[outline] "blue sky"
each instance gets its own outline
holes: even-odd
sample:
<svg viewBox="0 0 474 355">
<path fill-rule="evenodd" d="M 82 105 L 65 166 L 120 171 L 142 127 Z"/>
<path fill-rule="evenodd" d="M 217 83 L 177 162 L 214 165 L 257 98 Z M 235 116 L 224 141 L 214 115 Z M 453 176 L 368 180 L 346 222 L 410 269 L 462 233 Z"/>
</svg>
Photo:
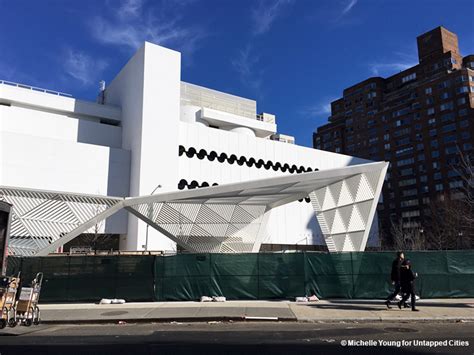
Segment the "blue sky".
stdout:
<svg viewBox="0 0 474 355">
<path fill-rule="evenodd" d="M 474 0 L 252 0 L 41 0 L 0 0 L 0 78 L 70 93 L 81 99 L 95 99 L 99 80 L 110 82 L 145 39 L 182 52 L 182 80 L 258 100 L 258 110 L 276 114 L 279 132 L 295 136 L 298 144 L 311 146 L 312 132 L 327 121 L 329 102 L 341 96 L 343 89 L 371 76 L 388 76 L 417 63 L 416 36 L 441 24 L 458 35 L 462 55 L 474 54 Z"/>
</svg>

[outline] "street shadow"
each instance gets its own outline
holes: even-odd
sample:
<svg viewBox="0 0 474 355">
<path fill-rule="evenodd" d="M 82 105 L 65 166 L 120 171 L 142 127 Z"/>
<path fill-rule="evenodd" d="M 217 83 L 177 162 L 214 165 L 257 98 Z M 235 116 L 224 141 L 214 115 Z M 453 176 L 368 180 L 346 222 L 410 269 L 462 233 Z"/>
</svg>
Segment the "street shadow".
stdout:
<svg viewBox="0 0 474 355">
<path fill-rule="evenodd" d="M 386 308 L 385 303 L 384 305 L 385 300 L 349 300 L 351 301 L 343 300 L 324 300 L 331 304 L 307 304 L 310 306 L 322 308 L 346 309 L 363 310 L 385 310 Z M 425 300 L 418 300 L 416 304 L 423 307 L 459 308 L 465 308 L 474 309 L 469 304 L 463 303 L 449 303 L 433 301 Z M 397 307 L 397 301 L 392 301 L 391 305 L 395 308 Z M 375 305 L 379 306 L 378 308 L 372 307 L 370 305 Z M 384 309 L 380 309 L 381 306 Z"/>
<path fill-rule="evenodd" d="M 375 353 L 364 347 L 352 347 L 348 349 L 340 345 L 340 340 L 328 339 L 327 344 L 319 342 L 315 343 L 294 340 L 294 339 L 278 341 L 278 337 L 273 339 L 248 342 L 242 338 L 241 332 L 236 332 L 229 337 L 233 340 L 219 338 L 218 341 L 211 339 L 209 334 L 196 334 L 193 339 L 180 339 L 175 336 L 170 339 L 163 339 L 170 336 L 165 332 L 164 336 L 156 333 L 146 337 L 140 336 L 106 337 L 90 336 L 82 337 L 76 336 L 64 337 L 47 345 L 43 343 L 42 337 L 29 337 L 28 343 L 36 341 L 35 345 L 14 345 L 10 344 L 2 346 L 2 350 L 9 354 L 47 354 L 62 355 L 67 353 L 72 354 L 99 354 L 103 355 L 130 354 L 138 355 L 165 354 L 175 355 L 180 354 L 203 354 L 207 355 L 216 354 L 236 355 L 247 354 L 256 354 L 260 355 L 269 354 L 273 355 L 278 354 L 340 354 L 346 352 L 353 354 L 360 354 Z M 385 355 L 392 354 L 418 354 L 423 353 L 414 348 L 403 348 L 387 347 L 382 350 Z"/>
<path fill-rule="evenodd" d="M 305 304 L 308 306 L 313 308 L 324 309 L 345 310 L 366 311 L 382 311 L 386 310 L 386 309 L 385 305 L 381 304 L 380 303 L 378 307 L 373 306 L 354 304 Z"/>
</svg>

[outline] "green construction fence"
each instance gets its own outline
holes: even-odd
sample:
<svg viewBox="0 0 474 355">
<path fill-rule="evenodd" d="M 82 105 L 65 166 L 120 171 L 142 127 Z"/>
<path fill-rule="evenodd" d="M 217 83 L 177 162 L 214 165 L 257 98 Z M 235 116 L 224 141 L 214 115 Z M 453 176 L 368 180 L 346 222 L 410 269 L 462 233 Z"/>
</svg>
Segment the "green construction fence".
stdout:
<svg viewBox="0 0 474 355">
<path fill-rule="evenodd" d="M 325 253 L 315 252 L 293 253 L 204 254 L 180 254 L 172 256 L 71 256 L 8 258 L 8 274 L 12 275 L 21 270 L 22 284 L 28 284 L 40 270 L 44 273 L 44 282 L 41 297 L 42 302 L 80 302 L 97 301 L 103 298 L 123 298 L 129 301 L 178 301 L 197 300 L 202 296 L 225 296 L 228 300 L 289 299 L 299 296 L 315 294 L 320 298 L 377 299 L 385 298 L 392 288 L 389 277 L 395 253 L 391 252 Z M 406 256 L 412 260 L 413 269 L 419 274 L 416 284 L 417 292 L 422 298 L 474 297 L 474 250 L 459 251 L 406 252 Z"/>
</svg>

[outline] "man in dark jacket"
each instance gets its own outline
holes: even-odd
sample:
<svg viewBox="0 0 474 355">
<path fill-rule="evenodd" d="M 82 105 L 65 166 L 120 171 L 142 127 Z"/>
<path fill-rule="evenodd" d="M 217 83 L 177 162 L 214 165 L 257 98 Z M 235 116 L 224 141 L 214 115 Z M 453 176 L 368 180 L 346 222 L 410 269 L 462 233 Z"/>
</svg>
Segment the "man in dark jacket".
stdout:
<svg viewBox="0 0 474 355">
<path fill-rule="evenodd" d="M 388 309 L 389 307 L 390 310 L 390 303 L 397 295 L 400 291 L 401 288 L 400 283 L 400 273 L 401 265 L 404 259 L 404 253 L 400 251 L 398 251 L 396 259 L 392 262 L 391 279 L 393 285 L 394 285 L 395 289 L 393 293 L 389 295 L 385 303 Z"/>
<path fill-rule="evenodd" d="M 415 280 L 418 275 L 411 270 L 411 264 L 410 260 L 404 260 L 400 272 L 400 282 L 402 294 L 403 294 L 402 299 L 398 304 L 398 306 L 401 310 L 402 303 L 403 305 L 411 295 L 411 303 L 412 311 L 419 311 L 415 306 L 416 297 L 415 294 Z"/>
</svg>

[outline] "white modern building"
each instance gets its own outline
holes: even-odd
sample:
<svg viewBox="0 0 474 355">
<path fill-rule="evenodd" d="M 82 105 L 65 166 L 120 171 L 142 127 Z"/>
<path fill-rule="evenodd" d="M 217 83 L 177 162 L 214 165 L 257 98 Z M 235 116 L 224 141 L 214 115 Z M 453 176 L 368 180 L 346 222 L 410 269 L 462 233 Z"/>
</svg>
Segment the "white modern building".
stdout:
<svg viewBox="0 0 474 355">
<path fill-rule="evenodd" d="M 175 201 L 180 200 L 178 192 L 189 189 L 219 193 L 222 199 L 226 193 L 252 193 L 252 185 L 256 196 L 264 196 L 264 179 L 294 175 L 310 175 L 319 182 L 319 198 L 303 195 L 274 204 L 265 213 L 265 224 L 259 231 L 260 245 L 285 246 L 298 245 L 327 245 L 331 251 L 364 250 L 385 174 L 387 164 L 379 162 L 372 177 L 369 173 L 373 166 L 369 161 L 296 145 L 293 138 L 277 132 L 276 117 L 270 113 L 257 114 L 256 101 L 202 87 L 181 81 L 181 53 L 146 42 L 129 61 L 100 95 L 99 103 L 81 101 L 61 93 L 0 81 L 0 191 L 8 201 L 8 190 L 18 198 L 11 198 L 17 213 L 17 234 L 46 236 L 34 222 L 51 223 L 79 217 L 69 201 L 67 213 L 38 212 L 38 205 L 48 199 L 46 191 L 73 196 L 87 195 L 117 197 L 135 197 L 156 194 L 158 201 L 163 204 L 165 195 Z M 101 232 L 120 235 L 120 248 L 124 250 L 175 250 L 179 240 L 157 228 L 151 228 L 134 214 L 121 211 L 108 217 Z M 345 235 L 351 232 L 350 222 L 354 224 L 353 209 L 338 212 L 341 206 L 357 204 L 363 201 L 371 201 L 359 211 L 365 222 L 353 230 L 365 233 L 364 243 L 356 246 L 337 242 L 328 243 L 330 235 Z M 279 180 L 269 193 L 279 193 L 296 181 Z M 253 182 L 248 186 L 218 190 L 204 187 L 247 182 Z M 317 208 L 334 211 L 330 217 L 320 218 Z M 304 172 L 327 172 L 319 177 Z M 263 205 L 269 206 L 274 201 L 268 196 Z M 357 189 L 371 191 L 364 198 Z M 351 166 L 357 170 L 339 170 Z M 58 231 L 61 236 L 71 230 Z M 12 227 L 12 242 L 16 229 Z M 353 176 L 352 185 L 347 181 Z"/>
</svg>

